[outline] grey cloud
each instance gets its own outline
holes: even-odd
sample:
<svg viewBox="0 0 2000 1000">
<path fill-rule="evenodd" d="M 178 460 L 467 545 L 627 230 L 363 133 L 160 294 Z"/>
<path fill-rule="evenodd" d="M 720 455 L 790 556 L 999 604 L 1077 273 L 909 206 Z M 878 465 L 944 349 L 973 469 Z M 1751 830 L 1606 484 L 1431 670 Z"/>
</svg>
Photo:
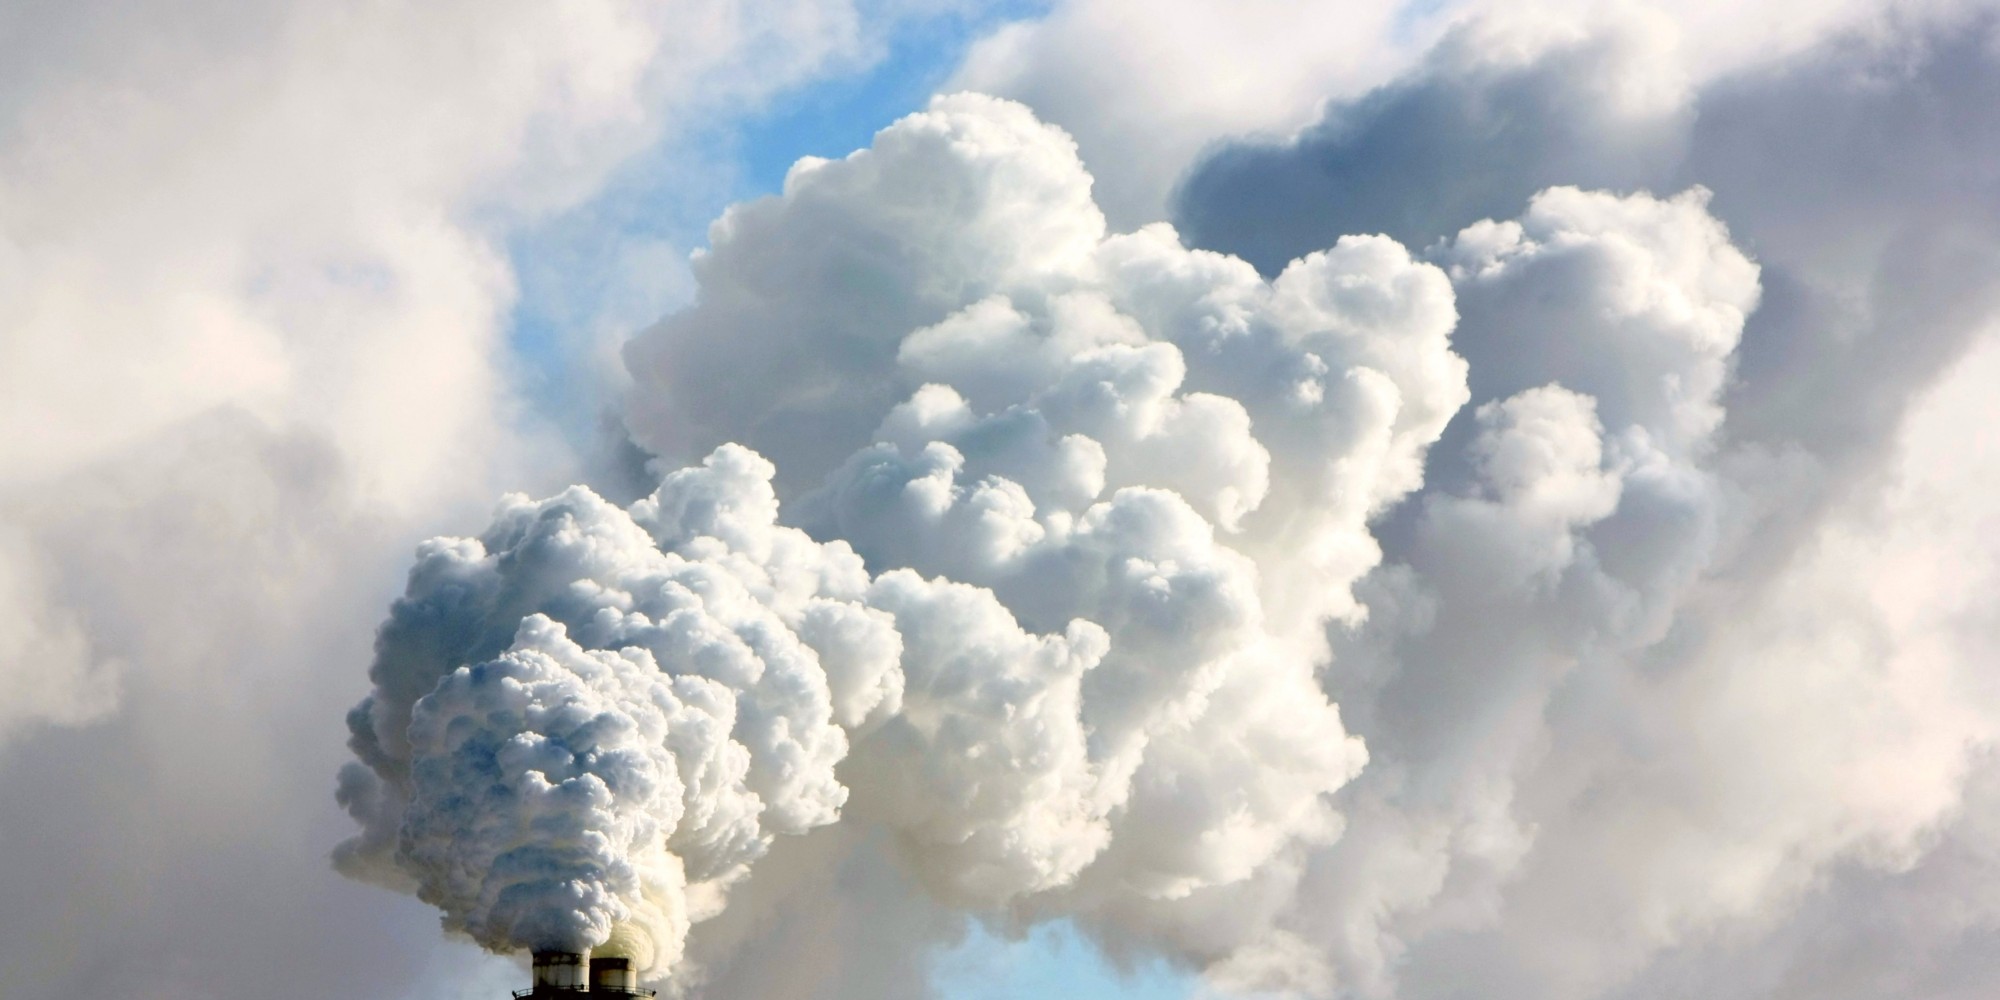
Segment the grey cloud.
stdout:
<svg viewBox="0 0 2000 1000">
<path fill-rule="evenodd" d="M 1351 821 L 1345 839 L 1316 858 L 1305 883 L 1323 900 L 1285 924 L 1336 951 L 1357 995 L 1594 997 L 1683 995 L 1890 997 L 1976 989 L 1993 920 L 1977 853 L 1960 847 L 1985 821 L 1976 777 L 1960 812 L 1960 777 L 1994 738 L 1991 714 L 1974 710 L 1991 647 L 1991 616 L 1931 625 L 1910 607 L 1959 608 L 1955 585 L 1927 586 L 1902 549 L 1980 564 L 1986 545 L 1970 514 L 1991 501 L 1986 486 L 1949 486 L 1956 468 L 1987 469 L 1988 452 L 1946 445 L 1988 417 L 1915 420 L 1929 398 L 1977 374 L 1957 374 L 1995 319 L 2000 237 L 1995 19 L 1976 14 L 1886 25 L 1682 91 L 1653 40 L 1615 25 L 1518 63 L 1444 46 L 1411 79 L 1334 108 L 1296 142 L 1219 151 L 1181 186 L 1180 214 L 1195 243 L 1243 253 L 1267 270 L 1333 231 L 1384 229 L 1453 267 L 1474 407 L 1431 450 L 1425 490 L 1379 525 L 1389 562 L 1360 585 L 1370 621 L 1338 638 L 1326 681 L 1373 752 L 1369 771 L 1340 794 Z M 1762 272 L 1740 337 L 1674 358 L 1665 341 L 1630 338 L 1613 308 L 1630 255 L 1520 257 L 1542 274 L 1490 287 L 1462 255 L 1512 238 L 1489 223 L 1550 184 L 1673 191 L 1701 185 L 1711 211 Z M 1523 561 L 1480 555 L 1537 523 L 1494 478 L 1493 453 L 1507 415 L 1548 379 L 1593 396 L 1602 419 L 1603 470 L 1622 483 L 1615 504 L 1554 533 L 1559 569 L 1529 583 L 1494 573 Z M 1666 100 L 1631 111 L 1605 95 L 1650 75 Z M 1954 914 L 1883 928 L 1874 904 Z M 1898 775 L 1877 800 L 1853 776 L 1879 767 Z M 1829 972 L 1835 941 L 1870 950 Z M 1669 396 L 1647 395 L 1644 381 L 1678 370 Z M 1964 889 L 1922 876 L 1944 866 L 1960 870 Z"/>
<path fill-rule="evenodd" d="M 8 807 L 0 812 L 0 843 L 13 861 L 0 868 L 0 937 L 8 941 L 0 977 L 10 995 L 59 995 L 73 990 L 189 996 L 296 989 L 302 981 L 331 993 L 365 993 L 423 980 L 426 949 L 409 947 L 410 935 L 434 935 L 433 915 L 337 877 L 322 863 L 328 833 L 340 819 L 322 790 L 288 776 L 332 767 L 342 749 L 324 707 L 351 685 L 323 666 L 366 654 L 366 630 L 353 630 L 351 613 L 371 608 L 396 570 L 394 552 L 408 542 L 390 522 L 355 509 L 351 473 L 327 442 L 308 431 L 277 431 L 240 412 L 223 412 L 166 430 L 131 460 L 75 471 L 33 498 L 14 497 L 13 514 L 34 525 L 54 567 L 49 588 L 73 607 L 100 654 L 122 668 L 119 709 L 88 727 L 21 732 L 0 766 Z M 246 960 L 246 955 L 284 953 L 286 961 Z"/>
<path fill-rule="evenodd" d="M 1555 45 L 1530 60 L 1491 55 L 1484 34 L 1463 26 L 1446 37 L 1416 70 L 1355 100 L 1331 104 L 1319 121 L 1288 142 L 1222 144 L 1196 165 L 1176 189 L 1175 218 L 1192 243 L 1241 256 L 1268 271 L 1340 234 L 1380 232 L 1420 249 L 1480 218 L 1507 218 L 1544 186 L 1566 184 L 1590 188 L 1666 188 L 1690 116 L 1669 99 L 1620 104 L 1618 91 L 1660 75 L 1671 88 L 1674 68 L 1648 31 L 1658 26 L 1640 20 Z"/>
<path fill-rule="evenodd" d="M 1781 1000 L 1841 1000 L 1865 997 L 1928 997 L 1940 1000 L 1971 1000 L 1988 995 L 2000 973 L 1995 944 L 2000 935 L 2000 879 L 2000 859 L 1995 850 L 2000 841 L 2000 801 L 1996 801 L 1994 760 L 1990 752 L 1973 759 L 1964 801 L 1919 861 L 1906 869 L 1888 870 L 1856 863 L 1835 868 L 1796 918 L 1764 933 L 1738 938 L 1720 935 L 1662 959 L 1649 974 L 1618 994 L 1621 1000 L 1651 1000 L 1680 995 L 1672 984 L 1697 979 L 1709 985 L 1709 995 L 1730 1000 L 1769 997 Z"/>
<path fill-rule="evenodd" d="M 2000 124 L 1989 111 L 2000 98 L 2000 60 L 1993 56 L 1995 20 L 1975 13 L 1932 24 L 1836 37 L 1774 66 L 1752 66 L 1674 99 L 1622 108 L 1614 95 L 1649 81 L 1670 93 L 1678 86 L 1671 60 L 1639 24 L 1618 23 L 1521 64 L 1493 65 L 1472 47 L 1446 44 L 1411 78 L 1334 108 L 1293 144 L 1225 147 L 1195 169 L 1180 187 L 1178 216 L 1192 243 L 1240 255 L 1269 270 L 1337 233 L 1380 231 L 1422 248 L 1481 218 L 1505 218 L 1537 190 L 1557 184 L 1665 192 L 1700 185 L 1714 192 L 1714 210 L 1763 268 L 1766 299 L 1748 326 L 1728 399 L 1733 439 L 1798 444 L 1825 462 L 1879 445 L 1905 399 L 1953 359 L 1995 303 L 1991 275 L 2000 225 Z M 1470 358 L 1482 350 L 1482 325 L 1471 317 L 1458 338 Z"/>
</svg>

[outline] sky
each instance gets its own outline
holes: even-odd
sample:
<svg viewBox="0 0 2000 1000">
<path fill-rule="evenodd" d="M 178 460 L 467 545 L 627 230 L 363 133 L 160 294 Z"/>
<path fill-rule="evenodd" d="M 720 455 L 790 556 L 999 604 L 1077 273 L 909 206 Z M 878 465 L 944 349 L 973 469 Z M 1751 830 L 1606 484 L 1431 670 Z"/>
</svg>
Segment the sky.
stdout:
<svg viewBox="0 0 2000 1000">
<path fill-rule="evenodd" d="M 1985 0 L 1341 0 L 629 0 L 0 2 L 0 996 L 486 998 L 526 986 L 531 947 L 630 956 L 664 997 L 990 1000 L 1056 991 L 1097 1000 L 1881 1000 L 1989 998 L 2000 981 L 2000 412 L 2000 7 Z"/>
</svg>

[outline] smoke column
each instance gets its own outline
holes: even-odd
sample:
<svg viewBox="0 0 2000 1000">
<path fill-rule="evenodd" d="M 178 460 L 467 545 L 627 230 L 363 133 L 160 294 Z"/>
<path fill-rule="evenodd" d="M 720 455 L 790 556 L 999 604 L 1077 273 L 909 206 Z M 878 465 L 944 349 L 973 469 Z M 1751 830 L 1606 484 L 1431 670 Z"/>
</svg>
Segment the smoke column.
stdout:
<svg viewBox="0 0 2000 1000">
<path fill-rule="evenodd" d="M 1330 993 L 1338 966 L 1381 976 L 1387 930 L 1346 939 L 1321 924 L 1354 911 L 1382 920 L 1438 897 L 1446 855 L 1500 879 L 1528 835 L 1508 818 L 1503 759 L 1466 760 L 1464 732 L 1509 731 L 1508 753 L 1531 753 L 1534 732 L 1490 713 L 1588 634 L 1613 645 L 1658 635 L 1664 610 L 1713 545 L 1724 492 L 1709 467 L 1732 351 L 1759 294 L 1757 266 L 1732 244 L 1699 188 L 1669 197 L 1549 189 L 1512 221 L 1483 221 L 1418 256 L 1385 236 L 1341 236 L 1266 279 L 1239 258 L 1187 248 L 1167 225 L 1110 235 L 1069 137 L 1003 100 L 958 94 L 898 122 L 847 159 L 798 163 L 779 196 L 731 208 L 696 263 L 700 300 L 630 343 L 629 431 L 666 471 L 654 493 L 623 509 L 580 486 L 543 501 L 509 496 L 482 535 L 428 542 L 378 639 L 372 693 L 349 715 L 354 753 L 338 794 L 362 828 L 336 855 L 343 872 L 415 892 L 485 947 L 627 953 L 659 979 L 678 969 L 691 928 L 716 915 L 774 842 L 835 824 L 889 833 L 900 865 L 942 906 L 1025 921 L 1058 919 L 1196 964 L 1225 986 Z M 1516 325 L 1515 369 L 1470 372 L 1486 401 L 1453 424 L 1456 478 L 1416 500 L 1428 453 L 1473 394 L 1452 339 L 1462 300 Z M 1373 720 L 1398 709 L 1381 680 L 1403 663 L 1453 676 L 1418 720 L 1389 734 L 1391 770 L 1374 765 L 1328 691 L 1350 692 Z M 1385 568 L 1375 531 L 1393 509 L 1408 563 Z M 1473 633 L 1430 629 L 1440 613 L 1480 622 Z"/>
</svg>

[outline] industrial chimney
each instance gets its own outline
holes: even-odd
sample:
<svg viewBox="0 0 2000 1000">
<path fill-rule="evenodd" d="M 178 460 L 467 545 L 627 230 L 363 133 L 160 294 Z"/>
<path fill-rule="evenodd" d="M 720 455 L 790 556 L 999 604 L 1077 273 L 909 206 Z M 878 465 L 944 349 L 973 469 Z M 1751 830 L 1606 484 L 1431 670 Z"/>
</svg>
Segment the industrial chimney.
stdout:
<svg viewBox="0 0 2000 1000">
<path fill-rule="evenodd" d="M 539 998 L 581 993 L 587 990 L 585 955 L 580 953 L 551 951 L 535 951 L 532 957 L 532 989 L 515 995 Z"/>
<path fill-rule="evenodd" d="M 606 956 L 588 960 L 583 953 L 538 951 L 532 954 L 532 988 L 515 992 L 514 996 L 523 1000 L 570 1000 L 596 995 L 611 998 L 652 998 L 656 992 L 639 987 L 633 962 L 630 958 Z"/>
<path fill-rule="evenodd" d="M 591 959 L 589 967 L 589 990 L 593 993 L 603 993 L 632 995 L 638 993 L 637 976 L 631 959 L 620 957 L 598 957 Z"/>
</svg>

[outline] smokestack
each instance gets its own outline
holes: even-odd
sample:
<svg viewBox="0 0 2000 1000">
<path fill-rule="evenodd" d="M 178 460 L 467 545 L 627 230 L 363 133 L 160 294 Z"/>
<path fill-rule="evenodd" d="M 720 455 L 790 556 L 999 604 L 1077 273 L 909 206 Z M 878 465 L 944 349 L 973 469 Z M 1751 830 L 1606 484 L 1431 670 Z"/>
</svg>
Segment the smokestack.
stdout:
<svg viewBox="0 0 2000 1000">
<path fill-rule="evenodd" d="M 584 954 L 572 952 L 535 951 L 532 958 L 532 991 L 529 995 L 535 997 L 553 996 L 565 993 L 581 993 L 587 991 L 586 976 L 586 959 Z"/>
<path fill-rule="evenodd" d="M 599 957 L 591 959 L 589 966 L 589 992 L 633 996 L 650 995 L 650 991 L 643 993 L 638 989 L 636 972 L 632 959 L 624 957 Z"/>
<path fill-rule="evenodd" d="M 558 1000 L 599 994 L 629 1000 L 655 997 L 656 991 L 640 988 L 634 961 L 628 957 L 607 957 L 589 958 L 583 953 L 548 951 L 537 951 L 533 953 L 531 989 L 516 992 L 515 996 L 524 1000 Z"/>
</svg>

